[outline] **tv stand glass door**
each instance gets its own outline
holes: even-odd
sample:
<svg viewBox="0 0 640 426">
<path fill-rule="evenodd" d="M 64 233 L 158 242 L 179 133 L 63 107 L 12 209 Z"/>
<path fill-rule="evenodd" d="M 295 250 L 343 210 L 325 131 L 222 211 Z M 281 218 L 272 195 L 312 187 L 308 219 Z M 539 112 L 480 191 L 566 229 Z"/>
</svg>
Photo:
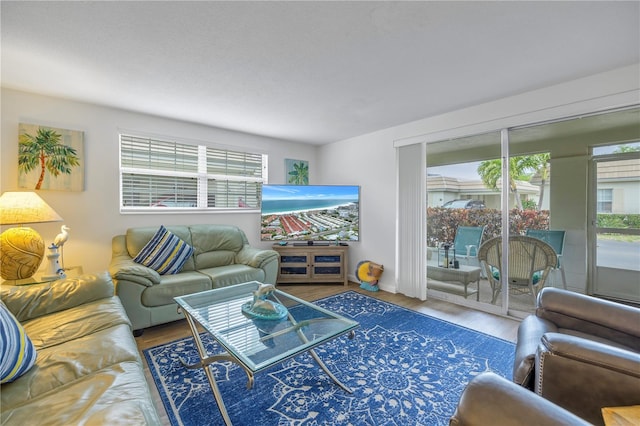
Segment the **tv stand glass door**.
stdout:
<svg viewBox="0 0 640 426">
<path fill-rule="evenodd" d="M 295 246 L 291 245 L 283 246 L 276 244 L 272 248 L 280 253 L 277 283 L 322 283 L 339 282 L 348 285 L 348 278 L 346 269 L 348 264 L 348 245 L 312 246 Z"/>
</svg>

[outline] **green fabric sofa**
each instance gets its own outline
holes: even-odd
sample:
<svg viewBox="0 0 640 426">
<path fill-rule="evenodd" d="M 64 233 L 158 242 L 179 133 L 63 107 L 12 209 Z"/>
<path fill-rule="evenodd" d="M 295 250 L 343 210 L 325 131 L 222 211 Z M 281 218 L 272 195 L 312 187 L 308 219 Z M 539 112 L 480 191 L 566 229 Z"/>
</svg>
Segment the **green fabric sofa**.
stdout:
<svg viewBox="0 0 640 426">
<path fill-rule="evenodd" d="M 148 327 L 173 321 L 184 318 L 183 314 L 177 310 L 174 297 L 251 281 L 276 284 L 279 257 L 277 251 L 260 249 L 250 246 L 244 232 L 236 226 L 226 225 L 203 224 L 184 226 L 165 226 L 168 230 L 193 247 L 195 251 L 178 273 L 161 275 L 153 269 L 144 266 L 133 261 L 136 256 L 152 238 L 159 227 L 140 227 L 128 229 L 124 235 L 117 235 L 112 240 L 112 257 L 109 269 L 116 285 L 116 290 L 137 333 Z"/>
<path fill-rule="evenodd" d="M 63 279 L 48 283 L 24 286 L 0 286 L 0 296 L 6 306 L 21 324 L 38 352 L 35 364 L 25 373 L 12 382 L 3 384 L 0 389 L 0 417 L 2 426 L 99 424 L 104 425 L 156 425 L 160 423 L 144 374 L 144 369 L 128 318 L 118 297 L 114 296 L 114 285 L 107 272 L 96 275 L 84 275 L 76 279 Z"/>
</svg>

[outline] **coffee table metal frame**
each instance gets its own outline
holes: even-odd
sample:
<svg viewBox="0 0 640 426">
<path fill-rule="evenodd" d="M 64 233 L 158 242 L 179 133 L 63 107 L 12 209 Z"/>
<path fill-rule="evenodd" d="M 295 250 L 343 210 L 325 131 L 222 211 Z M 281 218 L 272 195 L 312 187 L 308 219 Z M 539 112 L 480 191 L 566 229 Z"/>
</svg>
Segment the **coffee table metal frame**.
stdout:
<svg viewBox="0 0 640 426">
<path fill-rule="evenodd" d="M 355 329 L 360 325 L 356 322 L 276 289 L 270 299 L 289 308 L 296 307 L 304 308 L 305 318 L 296 319 L 289 309 L 287 317 L 280 320 L 264 320 L 255 322 L 241 313 L 241 305 L 253 299 L 253 293 L 261 283 L 255 281 L 228 287 L 210 290 L 174 298 L 180 311 L 184 313 L 195 343 L 201 361 L 194 364 L 182 363 L 188 368 L 203 368 L 222 416 L 227 426 L 232 424 L 213 373 L 209 365 L 215 362 L 228 361 L 238 364 L 248 376 L 247 389 L 252 389 L 255 373 L 305 352 L 309 353 L 324 372 L 339 386 L 348 393 L 352 392 L 350 388 L 343 384 L 324 364 L 313 348 L 345 334 L 353 339 Z M 198 325 L 205 329 L 226 352 L 218 355 L 208 355 L 198 331 Z M 263 344 L 268 341 L 272 342 L 270 349 Z M 308 318 L 310 311 L 314 317 Z M 277 348 L 280 343 L 283 347 Z"/>
</svg>

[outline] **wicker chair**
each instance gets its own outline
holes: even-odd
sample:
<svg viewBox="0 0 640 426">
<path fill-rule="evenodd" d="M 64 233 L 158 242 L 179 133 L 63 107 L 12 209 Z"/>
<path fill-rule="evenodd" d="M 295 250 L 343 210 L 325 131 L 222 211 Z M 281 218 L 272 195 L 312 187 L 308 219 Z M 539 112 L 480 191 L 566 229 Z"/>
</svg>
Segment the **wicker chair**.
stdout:
<svg viewBox="0 0 640 426">
<path fill-rule="evenodd" d="M 540 239 L 546 242 L 552 246 L 557 254 L 558 260 L 555 270 L 560 272 L 561 274 L 563 289 L 567 290 L 566 277 L 564 267 L 563 252 L 564 250 L 565 230 L 547 230 L 527 229 L 525 235 Z"/>
<path fill-rule="evenodd" d="M 508 283 L 511 294 L 531 294 L 534 307 L 535 306 L 537 294 L 544 286 L 550 270 L 557 265 L 557 256 L 553 248 L 545 242 L 539 239 L 527 236 L 514 235 L 509 237 L 509 254 Z M 501 257 L 501 236 L 490 239 L 482 244 L 478 251 L 478 258 L 489 282 L 492 290 L 492 303 L 495 303 L 501 290 L 500 275 L 502 270 Z"/>
</svg>

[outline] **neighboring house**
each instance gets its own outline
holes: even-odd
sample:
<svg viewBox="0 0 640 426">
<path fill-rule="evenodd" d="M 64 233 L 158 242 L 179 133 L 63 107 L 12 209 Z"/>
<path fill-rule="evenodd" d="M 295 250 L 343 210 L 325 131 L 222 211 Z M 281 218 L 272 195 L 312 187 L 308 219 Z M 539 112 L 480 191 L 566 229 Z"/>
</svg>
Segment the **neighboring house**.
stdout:
<svg viewBox="0 0 640 426">
<path fill-rule="evenodd" d="M 481 180 L 466 180 L 445 176 L 434 176 L 432 175 L 427 177 L 427 205 L 430 207 L 439 207 L 452 200 L 459 199 L 471 199 L 480 200 L 484 202 L 487 208 L 500 209 L 501 203 L 501 196 L 498 190 L 487 188 Z M 539 187 L 527 182 L 517 181 L 517 188 L 522 200 L 531 200 L 537 203 L 539 192 Z M 515 208 L 515 201 L 512 194 L 510 196 L 510 207 Z"/>
<path fill-rule="evenodd" d="M 640 160 L 633 159 L 599 163 L 598 168 L 597 213 L 626 214 L 640 214 Z M 481 180 L 464 180 L 446 176 L 432 176 L 427 176 L 428 207 L 438 207 L 449 201 L 456 199 L 471 199 L 482 200 L 488 208 L 500 209 L 500 192 L 485 187 Z M 517 187 L 523 201 L 530 200 L 537 203 L 540 195 L 542 182 L 538 175 L 534 175 L 530 182 L 518 182 Z M 551 172 L 548 170 L 548 176 L 544 184 L 542 210 L 548 210 L 551 190 Z M 515 207 L 514 197 L 510 197 L 510 208 Z"/>
<path fill-rule="evenodd" d="M 635 159 L 598 163 L 597 213 L 603 213 L 626 214 L 640 214 L 640 160 Z"/>
</svg>

